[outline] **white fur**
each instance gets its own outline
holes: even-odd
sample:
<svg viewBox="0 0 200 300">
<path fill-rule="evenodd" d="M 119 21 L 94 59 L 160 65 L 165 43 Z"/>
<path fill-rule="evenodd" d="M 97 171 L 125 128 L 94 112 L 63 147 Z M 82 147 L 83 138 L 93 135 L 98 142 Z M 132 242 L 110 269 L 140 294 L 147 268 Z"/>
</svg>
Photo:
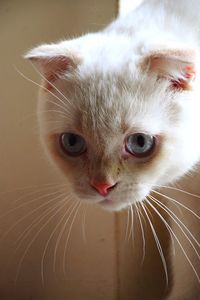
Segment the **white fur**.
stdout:
<svg viewBox="0 0 200 300">
<path fill-rule="evenodd" d="M 199 137 L 200 121 L 199 113 L 200 109 L 199 46 L 199 28 L 195 16 L 200 6 L 199 1 L 163 1 L 151 0 L 145 2 L 137 9 L 126 16 L 118 19 L 101 32 L 88 34 L 76 39 L 61 42 L 57 44 L 43 45 L 31 50 L 26 56 L 31 59 L 37 59 L 36 64 L 42 72 L 46 73 L 41 67 L 43 60 L 53 60 L 55 56 L 64 55 L 73 61 L 75 56 L 80 60 L 52 83 L 56 88 L 49 92 L 41 89 L 39 105 L 39 118 L 42 141 L 50 157 L 67 176 L 76 195 L 80 198 L 104 205 L 109 210 L 119 210 L 136 201 L 142 201 L 155 185 L 173 182 L 190 170 L 200 160 L 200 141 Z M 146 132 L 152 135 L 162 136 L 162 141 L 160 153 L 151 163 L 138 163 L 134 158 L 122 159 L 122 148 L 125 137 L 134 132 Z M 59 134 L 63 132 L 73 132 L 82 135 L 85 139 L 88 146 L 86 167 L 82 157 L 71 158 L 62 154 L 55 156 L 48 141 L 49 135 Z M 171 68 L 171 64 L 166 64 L 166 75 L 171 77 L 162 80 L 158 80 L 157 74 L 148 69 L 148 65 L 141 67 L 143 61 L 152 53 L 157 52 L 176 50 L 183 52 L 184 59 L 177 60 L 175 67 Z M 182 62 L 195 64 L 197 72 L 191 90 L 169 90 L 170 78 L 183 77 Z M 91 180 L 102 177 L 119 184 L 109 195 L 110 202 L 101 202 L 105 199 L 90 187 Z M 191 62 L 186 53 L 191 50 L 196 54 Z M 121 132 L 122 123 L 126 123 L 126 132 Z M 48 115 L 41 112 L 49 111 Z M 119 167 L 120 174 L 116 174 Z"/>
</svg>

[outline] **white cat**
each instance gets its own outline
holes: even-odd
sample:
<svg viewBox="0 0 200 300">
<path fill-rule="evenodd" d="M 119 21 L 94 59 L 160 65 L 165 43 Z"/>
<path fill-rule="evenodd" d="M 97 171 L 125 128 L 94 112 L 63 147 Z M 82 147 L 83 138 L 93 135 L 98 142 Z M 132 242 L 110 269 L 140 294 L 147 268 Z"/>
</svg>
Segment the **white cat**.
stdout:
<svg viewBox="0 0 200 300">
<path fill-rule="evenodd" d="M 180 238 L 180 234 L 189 230 L 181 220 L 177 221 L 177 217 L 165 205 L 149 195 L 151 191 L 175 182 L 195 167 L 200 159 L 200 73 L 200 20 L 199 15 L 200 1 L 148 0 L 124 17 L 119 18 L 102 31 L 85 35 L 72 40 L 62 41 L 56 44 L 42 45 L 32 50 L 26 55 L 39 71 L 42 77 L 38 109 L 41 139 L 50 161 L 54 163 L 67 179 L 75 196 L 82 201 L 94 203 L 110 211 L 116 211 L 140 203 L 144 213 L 143 200 L 150 206 L 155 204 L 171 216 L 169 224 L 154 206 L 153 209 L 164 224 L 171 236 L 180 247 L 198 280 L 198 253 L 193 244 L 194 254 L 189 253 L 187 246 Z M 189 272 L 180 259 L 169 257 L 174 270 L 172 278 L 174 286 L 170 299 L 183 299 L 181 295 L 195 291 Z M 156 243 L 164 266 L 167 281 L 170 267 L 166 265 L 161 246 Z M 197 217 L 196 213 L 180 204 L 188 211 Z M 190 246 L 195 237 L 190 234 Z M 190 186 L 186 179 L 186 189 Z M 197 234 L 199 228 L 195 228 Z"/>
<path fill-rule="evenodd" d="M 32 50 L 26 55 L 37 67 L 43 78 L 38 110 L 41 138 L 50 159 L 54 162 L 67 178 L 76 197 L 99 205 L 109 210 L 119 210 L 133 203 L 140 202 L 158 185 L 165 185 L 175 181 L 193 168 L 200 158 L 200 141 L 199 137 L 200 121 L 200 89 L 199 62 L 200 58 L 199 31 L 197 20 L 200 5 L 199 1 L 152 1 L 146 1 L 137 9 L 126 16 L 118 19 L 102 31 L 85 35 L 75 39 L 60 42 L 56 44 L 42 45 Z"/>
</svg>

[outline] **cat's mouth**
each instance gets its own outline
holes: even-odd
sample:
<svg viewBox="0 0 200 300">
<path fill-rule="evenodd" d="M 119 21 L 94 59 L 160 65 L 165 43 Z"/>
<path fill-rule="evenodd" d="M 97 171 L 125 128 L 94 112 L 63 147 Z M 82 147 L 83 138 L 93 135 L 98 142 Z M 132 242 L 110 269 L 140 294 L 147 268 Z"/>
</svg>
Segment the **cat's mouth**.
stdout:
<svg viewBox="0 0 200 300">
<path fill-rule="evenodd" d="M 97 205 L 102 208 L 109 211 L 118 211 L 126 208 L 132 204 L 136 202 L 141 201 L 145 198 L 145 196 L 149 194 L 150 189 L 149 186 L 145 185 L 142 185 L 135 187 L 135 189 L 128 189 L 130 190 L 123 193 L 119 191 L 117 192 L 119 193 L 113 193 L 113 192 L 108 195 L 104 197 L 99 197 L 101 196 L 94 193 L 86 193 L 85 191 L 81 190 L 76 190 L 76 194 L 80 200 L 84 201 L 88 203 Z"/>
<path fill-rule="evenodd" d="M 127 208 L 134 203 L 143 201 L 150 192 L 153 184 L 148 184 L 133 182 L 126 183 L 121 182 L 121 184 L 115 189 L 109 192 L 108 195 L 102 196 L 97 193 L 94 189 L 85 188 L 78 186 L 74 186 L 74 193 L 81 201 L 92 204 L 101 208 L 108 211 L 119 211 Z"/>
</svg>

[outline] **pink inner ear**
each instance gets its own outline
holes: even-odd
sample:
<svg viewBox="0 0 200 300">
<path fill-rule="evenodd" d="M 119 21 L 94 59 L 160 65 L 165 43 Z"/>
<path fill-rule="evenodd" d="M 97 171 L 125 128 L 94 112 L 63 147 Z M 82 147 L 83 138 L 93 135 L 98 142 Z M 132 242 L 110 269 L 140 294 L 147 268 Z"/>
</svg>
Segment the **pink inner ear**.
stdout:
<svg viewBox="0 0 200 300">
<path fill-rule="evenodd" d="M 48 89 L 52 89 L 52 87 L 51 82 L 55 81 L 57 79 L 61 76 L 73 65 L 73 61 L 69 58 L 65 56 L 57 56 L 53 57 L 43 57 L 31 58 L 32 61 L 38 66 L 39 70 L 48 82 L 46 82 L 46 88 Z"/>
<path fill-rule="evenodd" d="M 192 65 L 187 65 L 183 71 L 183 77 L 176 79 L 172 79 L 172 87 L 179 89 L 181 89 L 185 90 L 190 88 L 190 83 L 195 79 L 196 73 L 195 66 L 191 64 Z"/>
<path fill-rule="evenodd" d="M 172 88 L 183 89 L 191 89 L 191 83 L 195 78 L 196 71 L 195 68 L 195 55 L 194 51 L 170 50 L 163 51 L 153 52 L 148 56 L 147 55 L 147 59 L 149 66 L 149 70 L 158 74 L 158 78 L 164 78 L 169 79 L 172 83 Z"/>
</svg>

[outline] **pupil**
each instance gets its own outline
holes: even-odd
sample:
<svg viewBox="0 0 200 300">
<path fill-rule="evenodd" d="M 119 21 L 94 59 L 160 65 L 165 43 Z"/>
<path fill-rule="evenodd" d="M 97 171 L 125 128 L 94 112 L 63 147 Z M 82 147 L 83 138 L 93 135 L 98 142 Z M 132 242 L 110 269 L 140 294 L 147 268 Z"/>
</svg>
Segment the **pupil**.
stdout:
<svg viewBox="0 0 200 300">
<path fill-rule="evenodd" d="M 74 146 L 77 142 L 77 139 L 75 135 L 71 134 L 69 137 L 69 144 L 70 146 Z"/>
<path fill-rule="evenodd" d="M 141 135 L 140 134 L 137 138 L 137 142 L 140 147 L 143 148 L 145 144 L 145 140 L 143 136 Z"/>
</svg>

